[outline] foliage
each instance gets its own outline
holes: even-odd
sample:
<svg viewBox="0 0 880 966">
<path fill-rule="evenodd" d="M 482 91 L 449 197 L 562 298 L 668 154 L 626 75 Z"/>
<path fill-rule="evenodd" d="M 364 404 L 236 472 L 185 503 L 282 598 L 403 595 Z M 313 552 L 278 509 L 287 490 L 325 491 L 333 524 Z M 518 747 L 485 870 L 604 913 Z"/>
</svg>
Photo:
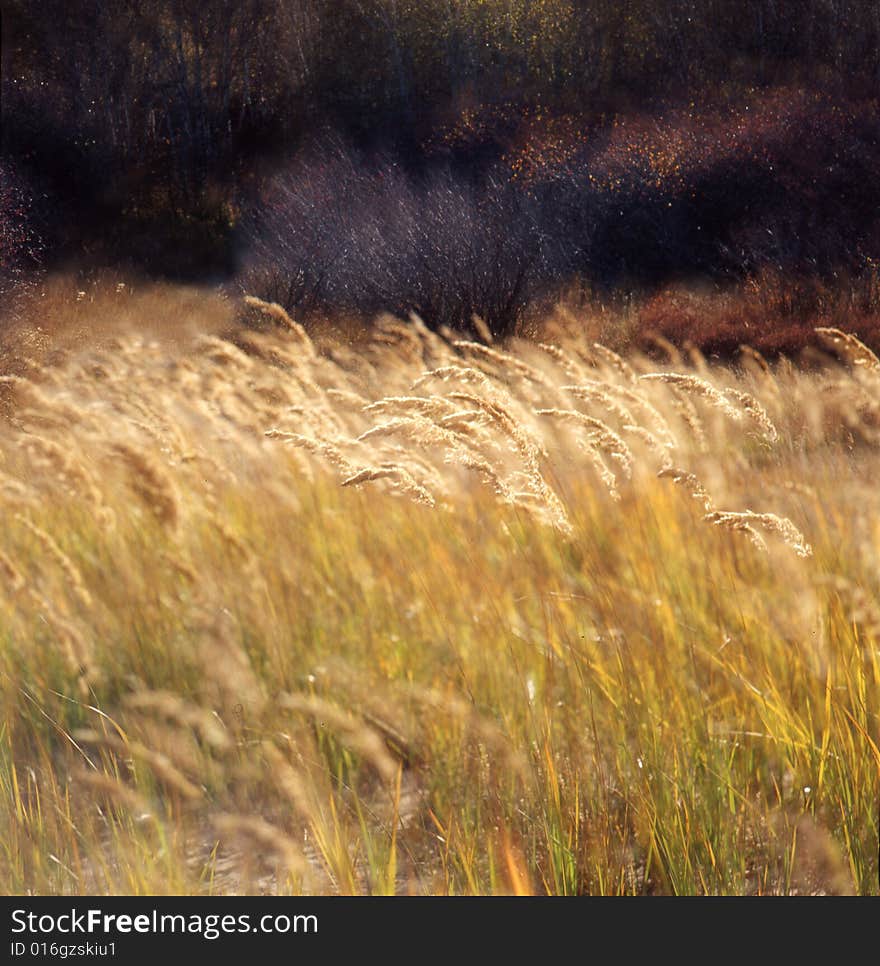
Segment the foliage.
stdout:
<svg viewBox="0 0 880 966">
<path fill-rule="evenodd" d="M 875 103 L 842 105 L 827 97 L 789 89 L 773 89 L 729 105 L 697 103 L 656 114 L 626 115 L 587 125 L 574 116 L 528 111 L 521 118 L 510 104 L 486 116 L 471 114 L 432 140 L 428 169 L 412 172 L 399 157 L 358 152 L 333 139 L 316 140 L 263 187 L 260 204 L 250 206 L 242 235 L 251 260 L 242 285 L 304 315 L 341 311 L 367 318 L 382 311 L 419 313 L 429 325 L 466 327 L 476 313 L 497 333 L 509 333 L 537 306 L 578 277 L 607 293 L 617 290 L 651 293 L 673 280 L 701 277 L 721 286 L 771 272 L 830 286 L 844 277 L 862 277 L 880 254 L 880 122 Z M 465 163 L 485 151 L 481 167 Z M 496 142 L 490 150 L 486 132 L 492 132 Z"/>
<path fill-rule="evenodd" d="M 687 104 L 709 93 L 741 110 L 757 92 L 779 86 L 824 93 L 841 105 L 864 103 L 876 93 L 880 23 L 874 6 L 851 0 L 784 5 L 766 0 L 575 2 L 571 0 L 254 0 L 199 3 L 194 0 L 128 0 L 118 3 L 8 0 L 4 8 L 2 75 L 3 151 L 47 183 L 63 206 L 74 206 L 70 220 L 85 246 L 107 237 L 107 226 L 125 221 L 133 257 L 149 268 L 170 272 L 159 248 L 200 249 L 199 232 L 229 233 L 241 195 L 274 159 L 296 153 L 310 131 L 327 126 L 370 154 L 390 154 L 421 173 L 430 172 L 432 147 L 443 141 L 445 132 L 484 118 L 489 155 L 471 152 L 459 160 L 483 173 L 492 166 L 492 143 L 505 153 L 505 141 L 537 117 L 545 125 L 544 144 L 623 119 L 631 133 L 659 111 Z M 222 245 L 205 246 L 205 272 L 229 269 Z M 107 259 L 130 244 L 121 229 L 101 251 Z M 153 231 L 160 244 L 140 245 L 135 235 Z M 839 182 L 832 172 L 826 191 L 837 191 Z"/>
</svg>

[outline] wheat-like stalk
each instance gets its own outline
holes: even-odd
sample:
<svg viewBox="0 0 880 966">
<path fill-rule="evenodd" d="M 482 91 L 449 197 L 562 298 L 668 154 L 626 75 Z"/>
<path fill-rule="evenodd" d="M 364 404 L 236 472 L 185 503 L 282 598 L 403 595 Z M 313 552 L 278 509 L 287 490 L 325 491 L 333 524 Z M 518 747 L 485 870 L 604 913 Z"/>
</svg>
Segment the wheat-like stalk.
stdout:
<svg viewBox="0 0 880 966">
<path fill-rule="evenodd" d="M 177 527 L 180 516 L 180 505 L 176 490 L 168 476 L 143 452 L 126 443 L 119 442 L 112 445 L 113 451 L 119 455 L 129 472 L 129 477 L 132 488 L 161 523 L 171 528 Z"/>
<path fill-rule="evenodd" d="M 663 468 L 656 474 L 660 478 L 670 478 L 675 483 L 686 487 L 693 498 L 701 501 L 706 511 L 711 513 L 714 505 L 713 500 L 695 474 L 682 469 L 669 466 Z"/>
<path fill-rule="evenodd" d="M 626 478 L 631 478 L 632 474 L 634 459 L 632 452 L 624 440 L 601 420 L 586 415 L 576 410 L 548 409 L 538 409 L 536 415 L 548 416 L 566 421 L 573 422 L 589 431 L 589 443 L 593 446 L 606 451 L 612 459 L 619 464 Z"/>
<path fill-rule="evenodd" d="M 25 587 L 25 580 L 6 553 L 0 550 L 0 572 L 7 593 L 16 594 Z"/>
<path fill-rule="evenodd" d="M 419 396 L 392 396 L 383 398 L 362 407 L 364 412 L 380 414 L 386 414 L 401 410 L 413 410 L 427 416 L 441 415 L 449 410 L 451 406 L 450 402 L 443 397 L 433 396 L 429 397 Z"/>
<path fill-rule="evenodd" d="M 557 345 L 544 342 L 539 342 L 536 346 L 552 358 L 565 373 L 568 377 L 578 383 L 584 382 L 587 378 L 586 374 L 587 370 L 573 359 L 564 349 Z"/>
<path fill-rule="evenodd" d="M 213 335 L 202 335 L 199 340 L 198 347 L 202 352 L 203 357 L 216 365 L 223 366 L 227 365 L 248 373 L 253 372 L 256 366 L 255 361 L 238 347 L 226 340 Z"/>
<path fill-rule="evenodd" d="M 735 399 L 745 413 L 757 424 L 766 440 L 771 443 L 779 441 L 779 434 L 766 410 L 752 394 L 735 388 L 728 388 L 722 391 L 725 396 Z"/>
<path fill-rule="evenodd" d="M 705 516 L 704 520 L 715 525 L 736 529 L 748 530 L 753 529 L 753 524 L 759 525 L 769 532 L 779 535 L 783 540 L 798 556 L 806 558 L 812 555 L 812 549 L 796 526 L 789 519 L 770 513 L 759 513 L 749 510 L 743 511 L 712 511 Z"/>
<path fill-rule="evenodd" d="M 105 507 L 103 496 L 91 475 L 73 455 L 69 449 L 50 439 L 34 434 L 26 433 L 21 436 L 21 444 L 27 450 L 40 454 L 59 477 L 67 480 L 75 493 L 84 495 L 93 506 L 100 511 Z"/>
<path fill-rule="evenodd" d="M 184 798 L 192 801 L 202 799 L 204 795 L 204 790 L 180 771 L 166 754 L 149 748 L 140 742 L 129 737 L 125 740 L 118 736 L 87 729 L 82 729 L 74 732 L 74 737 L 83 744 L 90 744 L 100 747 L 104 747 L 127 759 L 131 758 L 144 763 L 153 775 Z"/>
<path fill-rule="evenodd" d="M 321 722 L 339 735 L 341 740 L 371 764 L 383 781 L 390 785 L 396 779 L 399 764 L 393 757 L 378 731 L 350 711 L 316 695 L 288 694 L 280 695 L 279 707 L 304 714 Z"/>
<path fill-rule="evenodd" d="M 195 730 L 206 744 L 217 751 L 226 751 L 232 747 L 232 742 L 226 729 L 216 714 L 204 708 L 187 701 L 177 694 L 169 691 L 155 691 L 141 690 L 126 696 L 125 701 L 126 706 L 138 711 L 145 711 L 160 715 L 186 728 Z"/>
<path fill-rule="evenodd" d="M 477 369 L 458 365 L 445 365 L 425 372 L 416 379 L 411 385 L 411 391 L 416 389 L 433 379 L 444 381 L 451 379 L 458 379 L 466 383 L 474 383 L 482 387 L 491 387 L 491 381 L 485 373 Z"/>
<path fill-rule="evenodd" d="M 132 788 L 113 776 L 102 772 L 79 769 L 71 775 L 74 786 L 85 786 L 100 796 L 126 809 L 140 820 L 146 817 L 152 817 L 152 810 L 149 802 Z"/>
<path fill-rule="evenodd" d="M 427 489 L 417 482 L 410 472 L 403 466 L 392 464 L 383 464 L 382 466 L 364 468 L 341 482 L 341 486 L 360 485 L 367 482 L 385 479 L 395 480 L 395 488 L 410 495 L 418 502 L 433 508 L 436 503 L 435 498 Z"/>
<path fill-rule="evenodd" d="M 651 331 L 644 334 L 643 338 L 645 342 L 658 348 L 664 352 L 670 365 L 680 367 L 683 365 L 683 358 L 680 349 L 663 335 L 655 331 Z"/>
<path fill-rule="evenodd" d="M 638 375 L 630 364 L 617 353 L 600 343 L 593 343 L 591 348 L 594 355 L 598 356 L 606 366 L 617 372 L 622 376 L 624 380 L 632 385 L 636 384 L 638 380 Z"/>
<path fill-rule="evenodd" d="M 471 435 L 480 427 L 486 426 L 491 420 L 482 409 L 466 409 L 453 411 L 441 417 L 439 423 L 442 427 L 466 435 Z"/>
<path fill-rule="evenodd" d="M 731 405 L 724 393 L 718 390 L 705 379 L 695 375 L 669 372 L 648 373 L 638 377 L 642 381 L 658 381 L 674 387 L 680 390 L 703 398 L 735 422 L 740 422 L 743 418 L 742 412 Z"/>
<path fill-rule="evenodd" d="M 53 643 L 57 646 L 82 696 L 87 697 L 92 686 L 101 683 L 101 674 L 95 659 L 93 647 L 74 622 L 63 617 L 47 598 L 38 594 L 34 589 L 29 588 L 30 595 L 39 608 L 52 632 Z"/>
<path fill-rule="evenodd" d="M 747 360 L 763 374 L 772 378 L 772 371 L 770 365 L 764 356 L 752 346 L 745 344 L 741 344 L 738 348 L 738 352 L 742 360 Z"/>
<path fill-rule="evenodd" d="M 334 402 L 341 403 L 355 410 L 361 410 L 370 405 L 370 401 L 364 396 L 349 389 L 329 387 L 325 391 L 327 397 Z"/>
<path fill-rule="evenodd" d="M 676 386 L 671 388 L 672 403 L 673 407 L 690 431 L 698 451 L 705 453 L 709 450 L 705 428 L 704 424 L 691 397 Z"/>
<path fill-rule="evenodd" d="M 608 467 L 598 449 L 588 446 L 585 450 L 588 460 L 598 474 L 612 499 L 619 500 L 620 496 L 617 486 L 617 479 L 615 475 Z"/>
<path fill-rule="evenodd" d="M 248 853 L 258 855 L 275 855 L 283 864 L 290 875 L 308 881 L 314 878 L 314 870 L 298 843 L 276 825 L 259 816 L 228 813 L 220 813 L 212 817 L 212 824 L 221 836 L 236 837 L 248 843 L 249 848 Z"/>
<path fill-rule="evenodd" d="M 29 408 L 20 409 L 20 416 L 28 418 L 41 425 L 64 430 L 83 422 L 84 414 L 81 408 L 67 401 L 57 392 L 51 395 L 30 379 L 15 375 L 1 375 L 0 384 L 14 387 L 22 402 L 30 403 Z"/>
<path fill-rule="evenodd" d="M 489 327 L 483 318 L 476 314 L 472 316 L 472 323 L 475 330 L 483 342 L 489 345 L 493 344 L 495 340 Z"/>
<path fill-rule="evenodd" d="M 547 378 L 536 369 L 510 353 L 487 346 L 480 343 L 459 340 L 453 343 L 454 347 L 462 351 L 495 363 L 500 369 L 511 371 L 521 377 L 543 386 L 550 386 Z"/>
<path fill-rule="evenodd" d="M 561 389 L 578 399 L 590 402 L 597 402 L 623 423 L 634 424 L 636 421 L 631 411 L 616 399 L 613 394 L 609 391 L 608 384 L 595 381 L 574 385 L 563 385 Z"/>
<path fill-rule="evenodd" d="M 818 327 L 814 329 L 823 344 L 835 350 L 855 367 L 859 367 L 873 374 L 880 374 L 880 358 L 854 335 L 832 327 Z"/>
<path fill-rule="evenodd" d="M 667 419 L 645 395 L 627 386 L 606 384 L 608 392 L 615 394 L 626 400 L 632 407 L 639 410 L 650 420 L 653 425 L 655 433 L 660 435 L 670 450 L 678 447 L 678 441 Z"/>
<path fill-rule="evenodd" d="M 451 450 L 445 458 L 445 462 L 462 466 L 481 475 L 491 486 L 495 492 L 499 496 L 506 502 L 513 502 L 513 494 L 496 469 L 486 460 L 462 447 L 458 447 Z"/>
<path fill-rule="evenodd" d="M 16 514 L 16 520 L 23 524 L 39 541 L 63 572 L 67 580 L 67 584 L 75 596 L 87 609 L 91 609 L 94 602 L 91 594 L 86 586 L 80 570 L 49 534 L 30 519 L 22 514 Z"/>
<path fill-rule="evenodd" d="M 274 428 L 263 432 L 267 438 L 278 439 L 292 444 L 322 457 L 329 463 L 350 475 L 356 471 L 354 464 L 335 446 L 329 443 L 304 436 L 300 434 L 288 432 Z"/>
<path fill-rule="evenodd" d="M 743 518 L 741 514 L 713 511 L 703 518 L 708 522 L 727 529 L 746 534 L 752 544 L 759 550 L 766 553 L 768 549 L 767 543 L 761 535 L 747 519 Z"/>
<path fill-rule="evenodd" d="M 658 458 L 661 468 L 666 469 L 672 465 L 670 451 L 673 447 L 666 441 L 660 439 L 657 435 L 641 425 L 623 425 L 622 431 L 641 440 L 652 453 Z"/>
<path fill-rule="evenodd" d="M 250 295 L 244 295 L 244 303 L 256 309 L 274 320 L 285 330 L 295 335 L 300 346 L 307 356 L 314 356 L 316 352 L 313 342 L 302 325 L 293 320 L 280 304 L 268 302 Z"/>
<path fill-rule="evenodd" d="M 396 417 L 372 427 L 357 437 L 357 442 L 361 443 L 396 434 L 402 434 L 423 445 L 455 445 L 458 441 L 458 437 L 450 430 L 442 427 L 431 420 L 417 414 L 412 416 Z"/>
</svg>

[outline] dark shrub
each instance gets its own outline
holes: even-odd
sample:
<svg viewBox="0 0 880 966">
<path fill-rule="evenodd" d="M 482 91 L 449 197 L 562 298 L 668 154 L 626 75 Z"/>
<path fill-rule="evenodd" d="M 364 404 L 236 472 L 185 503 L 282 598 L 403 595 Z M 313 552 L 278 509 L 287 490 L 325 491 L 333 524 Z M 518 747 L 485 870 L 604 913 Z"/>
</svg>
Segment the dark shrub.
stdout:
<svg viewBox="0 0 880 966">
<path fill-rule="evenodd" d="M 33 193 L 21 175 L 8 160 L 0 159 L 0 318 L 7 320 L 15 317 L 22 297 L 33 286 L 40 263 L 42 247 L 35 216 L 35 201 Z"/>
<path fill-rule="evenodd" d="M 262 202 L 246 220 L 242 231 L 252 249 L 244 286 L 303 314 L 331 308 L 366 315 L 387 311 L 404 314 L 414 310 L 432 326 L 467 327 L 477 314 L 497 333 L 511 332 L 523 310 L 549 278 L 551 244 L 541 224 L 541 209 L 536 199 L 494 174 L 468 181 L 445 168 L 414 176 L 389 158 L 368 159 L 333 143 L 306 152 L 267 186 Z"/>
</svg>

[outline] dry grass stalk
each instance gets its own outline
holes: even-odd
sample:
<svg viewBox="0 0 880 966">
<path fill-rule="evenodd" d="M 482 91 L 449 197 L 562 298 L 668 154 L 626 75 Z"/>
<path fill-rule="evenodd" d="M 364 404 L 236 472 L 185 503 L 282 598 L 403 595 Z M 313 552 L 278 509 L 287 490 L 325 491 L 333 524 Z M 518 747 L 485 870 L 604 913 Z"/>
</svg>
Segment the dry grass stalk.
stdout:
<svg viewBox="0 0 880 966">
<path fill-rule="evenodd" d="M 766 553 L 768 549 L 767 543 L 761 535 L 747 520 L 742 518 L 740 514 L 719 512 L 715 511 L 704 517 L 706 521 L 729 530 L 745 533 L 754 546 L 759 550 Z"/>
<path fill-rule="evenodd" d="M 608 384 L 595 381 L 590 381 L 576 385 L 564 385 L 560 388 L 576 398 L 591 402 L 596 401 L 624 423 L 633 424 L 637 422 L 628 408 L 616 400 L 608 388 Z"/>
<path fill-rule="evenodd" d="M 521 753 L 512 746 L 509 735 L 494 721 L 477 710 L 471 702 L 433 687 L 426 687 L 411 683 L 406 689 L 406 694 L 423 710 L 419 717 L 434 724 L 439 716 L 444 715 L 459 723 L 479 742 L 484 744 L 491 750 L 493 757 L 505 762 L 520 781 L 527 786 L 533 778 Z"/>
<path fill-rule="evenodd" d="M 39 541 L 48 552 L 50 556 L 58 565 L 66 577 L 68 586 L 75 596 L 87 609 L 91 609 L 93 605 L 93 599 L 85 584 L 80 570 L 49 534 L 27 517 L 18 513 L 15 518 L 24 525 Z"/>
<path fill-rule="evenodd" d="M 854 335 L 832 327 L 818 327 L 814 329 L 823 344 L 837 352 L 854 366 L 872 373 L 880 374 L 880 358 Z"/>
<path fill-rule="evenodd" d="M 514 443 L 525 468 L 531 492 L 544 503 L 547 518 L 560 532 L 569 535 L 573 532 L 564 508 L 558 496 L 546 482 L 540 468 L 540 460 L 548 455 L 539 439 L 526 431 L 507 409 L 498 402 L 468 393 L 455 392 L 449 394 L 449 399 L 455 399 L 468 403 L 485 412 L 499 429 Z"/>
<path fill-rule="evenodd" d="M 31 596 L 40 608 L 53 632 L 53 641 L 58 647 L 82 697 L 87 697 L 92 686 L 100 683 L 101 675 L 95 657 L 93 648 L 73 622 L 62 617 L 48 600 L 31 591 Z"/>
<path fill-rule="evenodd" d="M 677 387 L 672 387 L 671 391 L 673 402 L 673 407 L 690 431 L 697 448 L 702 453 L 708 452 L 708 443 L 704 424 L 691 398 Z"/>
<path fill-rule="evenodd" d="M 746 360 L 766 376 L 772 376 L 772 371 L 770 365 L 762 354 L 753 347 L 742 343 L 738 348 L 738 351 L 742 361 Z"/>
<path fill-rule="evenodd" d="M 452 412 L 440 418 L 439 423 L 442 427 L 466 435 L 472 435 L 477 427 L 481 427 L 486 425 L 491 421 L 484 411 L 477 409 L 468 409 Z"/>
<path fill-rule="evenodd" d="M 665 467 L 656 474 L 660 478 L 671 478 L 674 483 L 684 486 L 689 490 L 692 497 L 702 502 L 706 511 L 711 512 L 714 506 L 714 502 L 700 481 L 694 474 L 682 469 L 671 467 Z"/>
<path fill-rule="evenodd" d="M 341 486 L 360 485 L 366 482 L 384 479 L 390 479 L 395 481 L 395 488 L 411 496 L 418 502 L 430 507 L 434 507 L 436 502 L 431 493 L 424 487 L 419 484 L 408 470 L 402 466 L 391 464 L 385 464 L 376 468 L 365 468 L 348 478 L 342 481 Z"/>
<path fill-rule="evenodd" d="M 196 642 L 196 653 L 203 671 L 202 683 L 210 700 L 220 700 L 223 707 L 246 706 L 250 715 L 257 720 L 262 713 L 267 703 L 263 682 L 254 671 L 249 654 L 239 639 L 241 635 L 239 626 L 232 614 L 225 608 L 219 611 L 206 609 L 203 614 Z"/>
<path fill-rule="evenodd" d="M 480 474 L 497 495 L 501 497 L 505 502 L 513 502 L 513 494 L 496 469 L 486 460 L 474 454 L 462 447 L 457 447 L 450 452 L 444 460 L 448 463 L 458 465 Z"/>
<path fill-rule="evenodd" d="M 760 525 L 769 532 L 779 535 L 787 546 L 794 550 L 797 555 L 805 558 L 812 555 L 812 548 L 806 543 L 802 534 L 789 519 L 770 513 L 757 513 L 750 510 L 736 512 L 732 511 L 712 511 L 703 518 L 707 522 L 732 529 L 753 529 L 752 524 Z"/>
<path fill-rule="evenodd" d="M 279 705 L 284 708 L 308 715 L 338 734 L 343 742 L 369 762 L 387 785 L 392 786 L 398 773 L 399 763 L 393 758 L 379 732 L 351 712 L 315 695 L 293 694 L 283 694 L 279 700 Z"/>
<path fill-rule="evenodd" d="M 253 552 L 226 524 L 218 515 L 205 513 L 205 517 L 210 526 L 221 538 L 223 542 L 246 567 L 253 567 L 257 565 L 257 558 Z"/>
<path fill-rule="evenodd" d="M 178 695 L 169 691 L 148 691 L 140 690 L 125 697 L 125 705 L 135 710 L 156 713 L 186 728 L 195 730 L 208 745 L 217 750 L 224 751 L 232 747 L 232 743 L 227 731 L 216 714 L 185 700 Z"/>
<path fill-rule="evenodd" d="M 25 587 L 25 580 L 6 553 L 0 550 L 0 575 L 7 593 L 16 594 Z"/>
<path fill-rule="evenodd" d="M 129 471 L 129 477 L 132 488 L 161 524 L 173 528 L 177 526 L 180 516 L 179 501 L 175 488 L 166 474 L 143 452 L 126 443 L 115 443 L 112 448 L 122 459 Z"/>
<path fill-rule="evenodd" d="M 692 367 L 703 376 L 708 376 L 710 370 L 705 356 L 698 346 L 688 339 L 684 344 L 684 348 L 687 353 L 688 359 Z"/>
<path fill-rule="evenodd" d="M 458 349 L 494 363 L 501 369 L 515 372 L 519 376 L 543 386 L 549 386 L 547 378 L 536 369 L 507 352 L 489 347 L 480 343 L 460 340 L 453 343 L 454 347 Z"/>
<path fill-rule="evenodd" d="M 1 375 L 0 384 L 13 386 L 25 402 L 29 402 L 32 408 L 23 410 L 21 415 L 27 415 L 43 424 L 66 429 L 83 421 L 83 413 L 80 408 L 63 400 L 58 393 L 50 395 L 30 379 L 15 375 Z"/>
<path fill-rule="evenodd" d="M 385 437 L 390 435 L 401 434 L 422 445 L 455 445 L 459 442 L 455 433 L 438 425 L 429 419 L 417 414 L 412 416 L 393 418 L 371 428 L 358 436 L 356 441 L 360 443 Z"/>
<path fill-rule="evenodd" d="M 324 391 L 328 398 L 334 402 L 341 403 L 350 407 L 351 409 L 360 410 L 370 405 L 370 401 L 365 397 L 354 391 L 342 388 L 329 388 Z"/>
<path fill-rule="evenodd" d="M 273 302 L 267 302 L 253 296 L 245 295 L 244 300 L 245 304 L 256 309 L 276 321 L 282 328 L 295 335 L 302 348 L 310 357 L 316 355 L 316 351 L 311 339 L 303 326 L 293 320 L 281 305 Z"/>
<path fill-rule="evenodd" d="M 492 345 L 494 342 L 494 338 L 490 329 L 486 322 L 477 314 L 472 317 L 472 323 L 476 332 L 486 345 Z"/>
<path fill-rule="evenodd" d="M 307 880 L 312 878 L 314 870 L 299 845 L 287 834 L 277 826 L 258 816 L 221 813 L 213 817 L 212 822 L 220 836 L 240 837 L 256 847 L 255 855 L 274 854 L 283 864 L 291 876 Z"/>
<path fill-rule="evenodd" d="M 615 475 L 607 466 L 600 452 L 596 449 L 588 446 L 585 450 L 588 459 L 600 477 L 609 494 L 615 501 L 620 499 L 620 495 L 617 487 L 617 479 Z"/>
<path fill-rule="evenodd" d="M 579 383 L 585 380 L 587 370 L 582 366 L 571 358 L 560 346 L 544 342 L 537 343 L 537 347 L 553 358 L 557 364 L 569 378 L 574 380 Z"/>
<path fill-rule="evenodd" d="M 104 734 L 88 729 L 83 729 L 74 733 L 74 737 L 82 743 L 105 747 L 122 757 L 143 762 L 154 776 L 161 782 L 188 800 L 193 801 L 203 798 L 204 791 L 182 773 L 165 754 L 152 750 L 136 740 L 124 740 L 114 735 Z"/>
<path fill-rule="evenodd" d="M 423 345 L 436 362 L 443 360 L 453 361 L 455 355 L 450 349 L 449 343 L 437 333 L 427 327 L 424 322 L 415 312 L 409 314 L 409 320 L 414 332 L 419 336 Z"/>
<path fill-rule="evenodd" d="M 75 492 L 84 494 L 91 504 L 99 510 L 104 509 L 104 500 L 91 475 L 69 451 L 53 440 L 33 434 L 23 434 L 22 441 L 23 448 L 41 454 L 57 474 L 68 481 Z"/>
<path fill-rule="evenodd" d="M 339 449 L 331 444 L 306 437 L 296 433 L 292 433 L 277 429 L 271 429 L 263 433 L 267 438 L 283 440 L 322 457 L 332 465 L 351 475 L 357 471 L 355 466 L 349 459 L 345 457 Z"/>
<path fill-rule="evenodd" d="M 262 741 L 261 747 L 273 777 L 301 819 L 313 826 L 318 820 L 318 815 L 314 800 L 315 787 L 308 779 L 292 766 L 289 760 L 272 741 Z M 290 741 L 290 736 L 285 736 Z"/>
<path fill-rule="evenodd" d="M 662 440 L 654 433 L 640 425 L 624 425 L 621 430 L 640 439 L 646 446 L 658 459 L 662 468 L 667 469 L 672 465 L 670 451 L 673 447 L 666 441 Z"/>
<path fill-rule="evenodd" d="M 632 452 L 629 447 L 622 438 L 602 421 L 575 410 L 547 409 L 538 409 L 535 414 L 553 417 L 558 419 L 575 423 L 589 430 L 589 441 L 592 446 L 606 451 L 610 457 L 618 463 L 627 479 L 631 478 L 632 474 L 634 459 Z"/>
<path fill-rule="evenodd" d="M 240 369 L 245 372 L 252 372 L 256 366 L 254 360 L 231 342 L 212 335 L 203 335 L 199 341 L 199 346 L 203 352 L 203 357 L 215 364 L 221 366 L 230 365 Z"/>
<path fill-rule="evenodd" d="M 529 465 L 534 464 L 536 469 L 539 459 L 548 455 L 540 440 L 525 430 L 521 422 L 498 401 L 468 393 L 454 392 L 449 394 L 449 398 L 470 404 L 478 410 L 484 412 L 497 427 L 515 443 L 517 449 Z"/>
<path fill-rule="evenodd" d="M 194 567 L 184 560 L 177 554 L 170 551 L 164 551 L 161 555 L 161 559 L 177 574 L 181 577 L 191 586 L 198 586 L 200 578 Z"/>
<path fill-rule="evenodd" d="M 625 399 L 630 405 L 644 413 L 652 423 L 654 427 L 653 432 L 660 435 L 669 449 L 677 448 L 678 442 L 668 420 L 644 394 L 640 393 L 629 387 L 625 386 L 606 384 L 608 391 Z"/>
<path fill-rule="evenodd" d="M 383 414 L 400 410 L 413 410 L 427 416 L 441 415 L 449 410 L 450 404 L 448 400 L 442 397 L 404 396 L 388 396 L 364 406 L 363 412 Z"/>
<path fill-rule="evenodd" d="M 745 413 L 756 423 L 765 439 L 771 443 L 779 441 L 779 434 L 776 428 L 765 409 L 752 394 L 735 388 L 726 388 L 723 392 L 725 396 L 735 399 Z"/>
<path fill-rule="evenodd" d="M 724 394 L 709 383 L 706 379 L 690 374 L 665 372 L 644 374 L 638 378 L 643 381 L 658 381 L 703 398 L 735 422 L 740 422 L 744 416 L 741 411 L 732 406 Z"/>
<path fill-rule="evenodd" d="M 491 387 L 491 381 L 484 372 L 474 368 L 457 365 L 447 365 L 425 372 L 411 384 L 411 391 L 419 388 L 427 382 L 433 379 L 444 381 L 451 379 L 458 379 L 467 383 L 474 383 L 482 387 Z"/>
<path fill-rule="evenodd" d="M 86 786 L 100 796 L 126 809 L 139 818 L 150 815 L 151 811 L 150 805 L 144 797 L 131 788 L 109 774 L 84 769 L 80 769 L 73 773 L 72 778 L 75 786 Z"/>
<path fill-rule="evenodd" d="M 601 359 L 604 364 L 620 374 L 624 380 L 632 385 L 636 384 L 639 378 L 632 366 L 617 353 L 600 343 L 593 343 L 592 348 L 593 353 Z"/>
<path fill-rule="evenodd" d="M 684 362 L 681 352 L 671 341 L 658 332 L 650 331 L 643 336 L 644 341 L 650 345 L 654 345 L 664 352 L 670 365 L 678 367 L 682 367 Z"/>
</svg>

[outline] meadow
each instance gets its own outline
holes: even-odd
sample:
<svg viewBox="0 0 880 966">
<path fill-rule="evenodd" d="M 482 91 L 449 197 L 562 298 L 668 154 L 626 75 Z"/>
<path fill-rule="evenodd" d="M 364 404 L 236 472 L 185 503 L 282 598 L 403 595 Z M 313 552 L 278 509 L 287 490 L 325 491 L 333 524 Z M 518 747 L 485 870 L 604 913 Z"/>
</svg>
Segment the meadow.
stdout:
<svg viewBox="0 0 880 966">
<path fill-rule="evenodd" d="M 275 304 L 164 286 L 133 292 L 122 283 L 108 290 L 57 290 L 31 307 L 5 339 L 0 394 L 0 890 L 18 894 L 877 894 L 880 751 L 880 359 L 854 336 L 828 325 L 813 333 L 810 357 L 799 362 L 745 348 L 723 363 L 655 338 L 652 352 L 623 351 L 614 322 L 550 310 L 528 339 L 431 331 L 417 318 L 379 318 L 371 328 L 303 327 Z"/>
</svg>

